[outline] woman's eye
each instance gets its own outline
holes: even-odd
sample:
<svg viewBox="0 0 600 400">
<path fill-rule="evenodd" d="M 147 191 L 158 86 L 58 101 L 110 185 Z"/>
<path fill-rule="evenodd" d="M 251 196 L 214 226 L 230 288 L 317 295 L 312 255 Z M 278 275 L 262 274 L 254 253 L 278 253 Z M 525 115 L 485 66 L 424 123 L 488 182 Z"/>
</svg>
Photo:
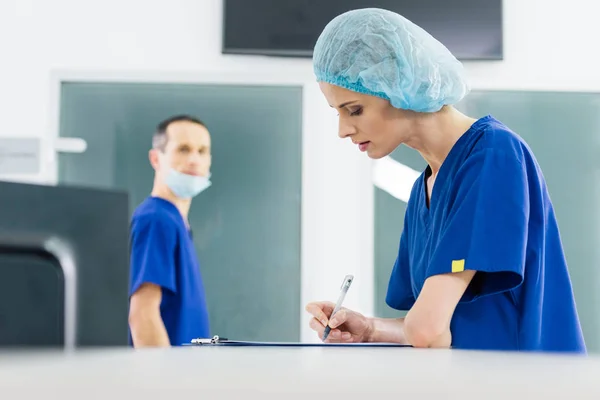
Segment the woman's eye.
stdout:
<svg viewBox="0 0 600 400">
<path fill-rule="evenodd" d="M 353 116 L 357 116 L 361 114 L 362 112 L 362 108 L 360 108 L 356 109 L 357 110 L 351 112 L 350 115 Z"/>
</svg>

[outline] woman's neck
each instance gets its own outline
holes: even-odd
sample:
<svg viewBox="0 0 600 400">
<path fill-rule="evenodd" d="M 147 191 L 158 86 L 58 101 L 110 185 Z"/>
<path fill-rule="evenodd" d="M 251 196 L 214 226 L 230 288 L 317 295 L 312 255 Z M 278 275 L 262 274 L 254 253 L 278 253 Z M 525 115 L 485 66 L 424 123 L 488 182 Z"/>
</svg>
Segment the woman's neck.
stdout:
<svg viewBox="0 0 600 400">
<path fill-rule="evenodd" d="M 458 140 L 473 124 L 476 120 L 465 115 L 452 107 L 446 106 L 439 112 L 429 115 L 424 115 L 416 120 L 414 133 L 409 141 L 405 142 L 408 146 L 418 151 L 430 167 L 433 176 L 436 175 L 448 154 L 454 145 Z"/>
</svg>

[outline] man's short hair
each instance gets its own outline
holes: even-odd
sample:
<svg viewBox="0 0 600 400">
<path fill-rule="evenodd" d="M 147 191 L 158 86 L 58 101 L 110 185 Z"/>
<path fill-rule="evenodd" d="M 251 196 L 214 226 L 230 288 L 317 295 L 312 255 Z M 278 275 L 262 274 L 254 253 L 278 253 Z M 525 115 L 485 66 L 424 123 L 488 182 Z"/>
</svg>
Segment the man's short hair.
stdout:
<svg viewBox="0 0 600 400">
<path fill-rule="evenodd" d="M 206 128 L 206 125 L 202 121 L 195 117 L 188 115 L 183 114 L 170 117 L 162 121 L 158 124 L 152 140 L 152 147 L 161 151 L 164 151 L 166 147 L 168 139 L 167 131 L 168 127 L 171 123 L 177 122 L 184 121 L 195 123 Z"/>
</svg>

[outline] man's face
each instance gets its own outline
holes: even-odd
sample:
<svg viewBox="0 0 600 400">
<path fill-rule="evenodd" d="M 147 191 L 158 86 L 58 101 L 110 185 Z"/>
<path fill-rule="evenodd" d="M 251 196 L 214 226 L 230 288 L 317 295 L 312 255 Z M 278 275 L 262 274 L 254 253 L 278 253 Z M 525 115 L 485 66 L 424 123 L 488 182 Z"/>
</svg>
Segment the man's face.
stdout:
<svg viewBox="0 0 600 400">
<path fill-rule="evenodd" d="M 206 176 L 209 174 L 211 165 L 211 140 L 210 135 L 207 129 L 199 124 L 187 121 L 178 121 L 170 124 L 167 129 L 167 143 L 163 151 L 156 149 L 152 149 L 151 162 L 162 182 L 168 173 L 169 169 L 173 169 L 179 172 L 191 175 L 200 176 Z"/>
</svg>

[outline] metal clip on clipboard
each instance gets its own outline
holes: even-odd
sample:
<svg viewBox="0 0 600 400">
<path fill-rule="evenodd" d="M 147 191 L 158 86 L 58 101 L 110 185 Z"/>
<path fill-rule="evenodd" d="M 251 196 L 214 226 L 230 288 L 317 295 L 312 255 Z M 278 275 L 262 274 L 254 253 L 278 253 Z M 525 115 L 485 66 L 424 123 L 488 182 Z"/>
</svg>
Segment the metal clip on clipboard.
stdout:
<svg viewBox="0 0 600 400">
<path fill-rule="evenodd" d="M 221 338 L 217 335 L 216 335 L 209 339 L 205 338 L 192 339 L 191 344 L 202 345 L 209 345 L 222 344 L 222 343 L 227 341 L 229 339 L 225 338 Z"/>
</svg>

